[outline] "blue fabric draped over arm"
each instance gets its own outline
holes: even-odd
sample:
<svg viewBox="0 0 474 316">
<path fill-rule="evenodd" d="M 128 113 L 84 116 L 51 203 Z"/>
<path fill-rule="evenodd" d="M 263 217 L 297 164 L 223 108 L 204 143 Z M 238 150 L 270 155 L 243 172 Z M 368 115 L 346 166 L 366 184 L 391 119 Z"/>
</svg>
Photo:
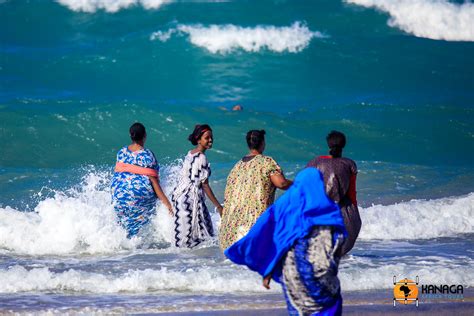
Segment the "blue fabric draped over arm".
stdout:
<svg viewBox="0 0 474 316">
<path fill-rule="evenodd" d="M 347 235 L 339 207 L 325 193 L 323 179 L 321 173 L 315 168 L 310 167 L 303 170 L 296 176 L 294 183 L 281 197 L 262 214 L 248 234 L 225 250 L 224 254 L 234 263 L 244 265 L 263 276 L 272 275 L 275 281 L 280 282 L 281 272 L 281 260 L 297 239 L 304 237 L 310 232 L 313 226 L 332 226 L 337 230 Z"/>
</svg>

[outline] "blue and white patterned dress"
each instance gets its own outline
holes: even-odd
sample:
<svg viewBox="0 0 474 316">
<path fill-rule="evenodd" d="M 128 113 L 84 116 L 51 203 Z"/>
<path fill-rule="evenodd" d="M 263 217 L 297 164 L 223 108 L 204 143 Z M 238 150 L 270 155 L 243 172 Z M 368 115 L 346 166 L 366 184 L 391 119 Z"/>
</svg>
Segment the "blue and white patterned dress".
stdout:
<svg viewBox="0 0 474 316">
<path fill-rule="evenodd" d="M 148 176 L 125 172 L 115 172 L 113 176 L 111 187 L 113 204 L 120 224 L 127 230 L 127 237 L 130 238 L 137 234 L 141 228 L 150 221 L 151 216 L 155 214 L 157 197 L 154 191 L 150 180 Z M 117 154 L 117 162 L 120 162 L 146 168 L 151 168 L 159 171 L 159 166 L 155 157 L 152 151 L 146 148 L 133 152 L 128 149 L 128 147 L 123 147 Z"/>
</svg>

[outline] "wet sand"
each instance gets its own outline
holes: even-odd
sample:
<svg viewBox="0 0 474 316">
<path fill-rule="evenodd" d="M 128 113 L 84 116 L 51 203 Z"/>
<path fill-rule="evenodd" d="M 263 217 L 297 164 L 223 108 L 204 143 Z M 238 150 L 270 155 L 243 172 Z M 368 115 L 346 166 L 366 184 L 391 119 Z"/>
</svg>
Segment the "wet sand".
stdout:
<svg viewBox="0 0 474 316">
<path fill-rule="evenodd" d="M 418 308 L 414 304 L 394 306 L 390 297 L 391 291 L 388 289 L 376 292 L 372 291 L 350 292 L 344 293 L 343 315 L 376 315 L 393 316 L 403 314 L 404 316 L 409 315 L 430 315 L 434 316 L 443 315 L 462 315 L 470 316 L 474 315 L 474 289 L 465 289 L 464 294 L 464 299 L 460 300 L 420 300 Z M 232 315 L 236 315 L 250 316 L 248 315 L 279 316 L 288 315 L 283 301 L 275 301 L 275 308 L 268 308 L 268 306 L 262 306 L 261 310 L 257 305 L 254 309 L 241 309 L 235 308 L 231 310 L 200 311 L 186 312 L 160 313 L 159 315 L 175 316 L 196 315 L 227 316 Z"/>
<path fill-rule="evenodd" d="M 420 304 L 419 307 L 411 306 L 394 306 L 390 304 L 382 305 L 378 304 L 370 305 L 346 305 L 343 309 L 343 315 L 376 315 L 393 316 L 403 314 L 404 316 L 409 315 L 443 315 L 470 316 L 474 315 L 474 302 L 463 302 L 459 303 L 432 303 Z M 278 309 L 264 309 L 215 311 L 189 312 L 156 314 L 159 315 L 175 316 L 198 315 L 224 316 L 237 315 L 248 316 L 253 315 L 272 316 L 270 315 L 279 316 L 288 315 L 286 309 L 280 308 Z"/>
<path fill-rule="evenodd" d="M 177 304 L 176 297 L 172 300 L 163 293 L 145 296 L 125 294 L 119 297 L 115 295 L 111 297 L 104 295 L 98 297 L 94 295 L 38 295 L 33 298 L 29 294 L 17 295 L 13 301 L 10 294 L 7 302 L 15 302 L 10 305 L 2 304 L 2 295 L 0 295 L 0 315 L 38 315 L 75 314 L 87 315 L 91 314 L 102 315 L 116 314 L 139 315 L 162 315 L 173 316 L 196 315 L 226 316 L 231 315 L 287 315 L 286 306 L 282 294 L 248 295 L 206 295 L 180 296 L 181 302 Z M 386 316 L 395 315 L 474 315 L 474 289 L 464 288 L 464 298 L 455 300 L 427 300 L 420 296 L 419 308 L 414 304 L 393 306 L 391 289 L 386 289 L 375 291 L 355 291 L 343 293 L 343 315 L 382 315 Z M 55 301 L 54 308 L 50 305 Z"/>
</svg>

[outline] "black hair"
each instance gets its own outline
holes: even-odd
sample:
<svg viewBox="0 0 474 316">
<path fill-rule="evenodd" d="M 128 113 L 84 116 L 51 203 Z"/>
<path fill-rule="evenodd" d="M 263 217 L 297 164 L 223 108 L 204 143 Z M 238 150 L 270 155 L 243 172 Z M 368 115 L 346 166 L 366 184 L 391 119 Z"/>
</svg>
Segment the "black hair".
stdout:
<svg viewBox="0 0 474 316">
<path fill-rule="evenodd" d="M 132 124 L 129 130 L 130 136 L 132 141 L 136 142 L 138 141 L 142 141 L 146 135 L 146 130 L 143 124 L 137 122 L 133 124 Z"/>
<path fill-rule="evenodd" d="M 197 145 L 199 140 L 205 132 L 209 131 L 213 131 L 212 130 L 210 126 L 206 124 L 201 124 L 203 125 L 196 124 L 194 130 L 188 137 L 188 139 L 193 145 Z"/>
<path fill-rule="evenodd" d="M 341 132 L 332 130 L 329 134 L 328 134 L 326 138 L 328 146 L 330 150 L 329 152 L 331 156 L 335 157 L 333 158 L 338 158 L 342 156 L 342 151 L 346 144 L 346 139 L 345 135 Z"/>
<path fill-rule="evenodd" d="M 246 134 L 246 139 L 249 149 L 254 149 L 258 150 L 261 146 L 265 140 L 265 134 L 266 134 L 265 130 L 251 130 Z"/>
</svg>

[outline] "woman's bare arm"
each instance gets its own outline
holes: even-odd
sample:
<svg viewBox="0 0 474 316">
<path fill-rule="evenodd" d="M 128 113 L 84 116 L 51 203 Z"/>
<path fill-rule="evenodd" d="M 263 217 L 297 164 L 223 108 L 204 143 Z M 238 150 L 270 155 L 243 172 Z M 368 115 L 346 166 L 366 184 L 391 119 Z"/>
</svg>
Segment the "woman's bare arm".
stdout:
<svg viewBox="0 0 474 316">
<path fill-rule="evenodd" d="M 156 195 L 167 208 L 170 214 L 170 215 L 174 215 L 173 210 L 171 204 L 166 196 L 163 191 L 159 183 L 159 182 L 158 178 L 149 176 L 149 178 L 151 182 Z"/>
<path fill-rule="evenodd" d="M 286 179 L 282 173 L 276 172 L 270 176 L 270 178 L 274 186 L 278 188 L 283 190 L 287 190 L 293 183 L 293 181 Z"/>
<path fill-rule="evenodd" d="M 222 216 L 222 209 L 223 209 L 220 203 L 215 196 L 208 182 L 208 179 L 206 179 L 204 183 L 203 181 L 203 188 L 206 194 L 214 205 L 215 205 L 220 216 Z"/>
</svg>

